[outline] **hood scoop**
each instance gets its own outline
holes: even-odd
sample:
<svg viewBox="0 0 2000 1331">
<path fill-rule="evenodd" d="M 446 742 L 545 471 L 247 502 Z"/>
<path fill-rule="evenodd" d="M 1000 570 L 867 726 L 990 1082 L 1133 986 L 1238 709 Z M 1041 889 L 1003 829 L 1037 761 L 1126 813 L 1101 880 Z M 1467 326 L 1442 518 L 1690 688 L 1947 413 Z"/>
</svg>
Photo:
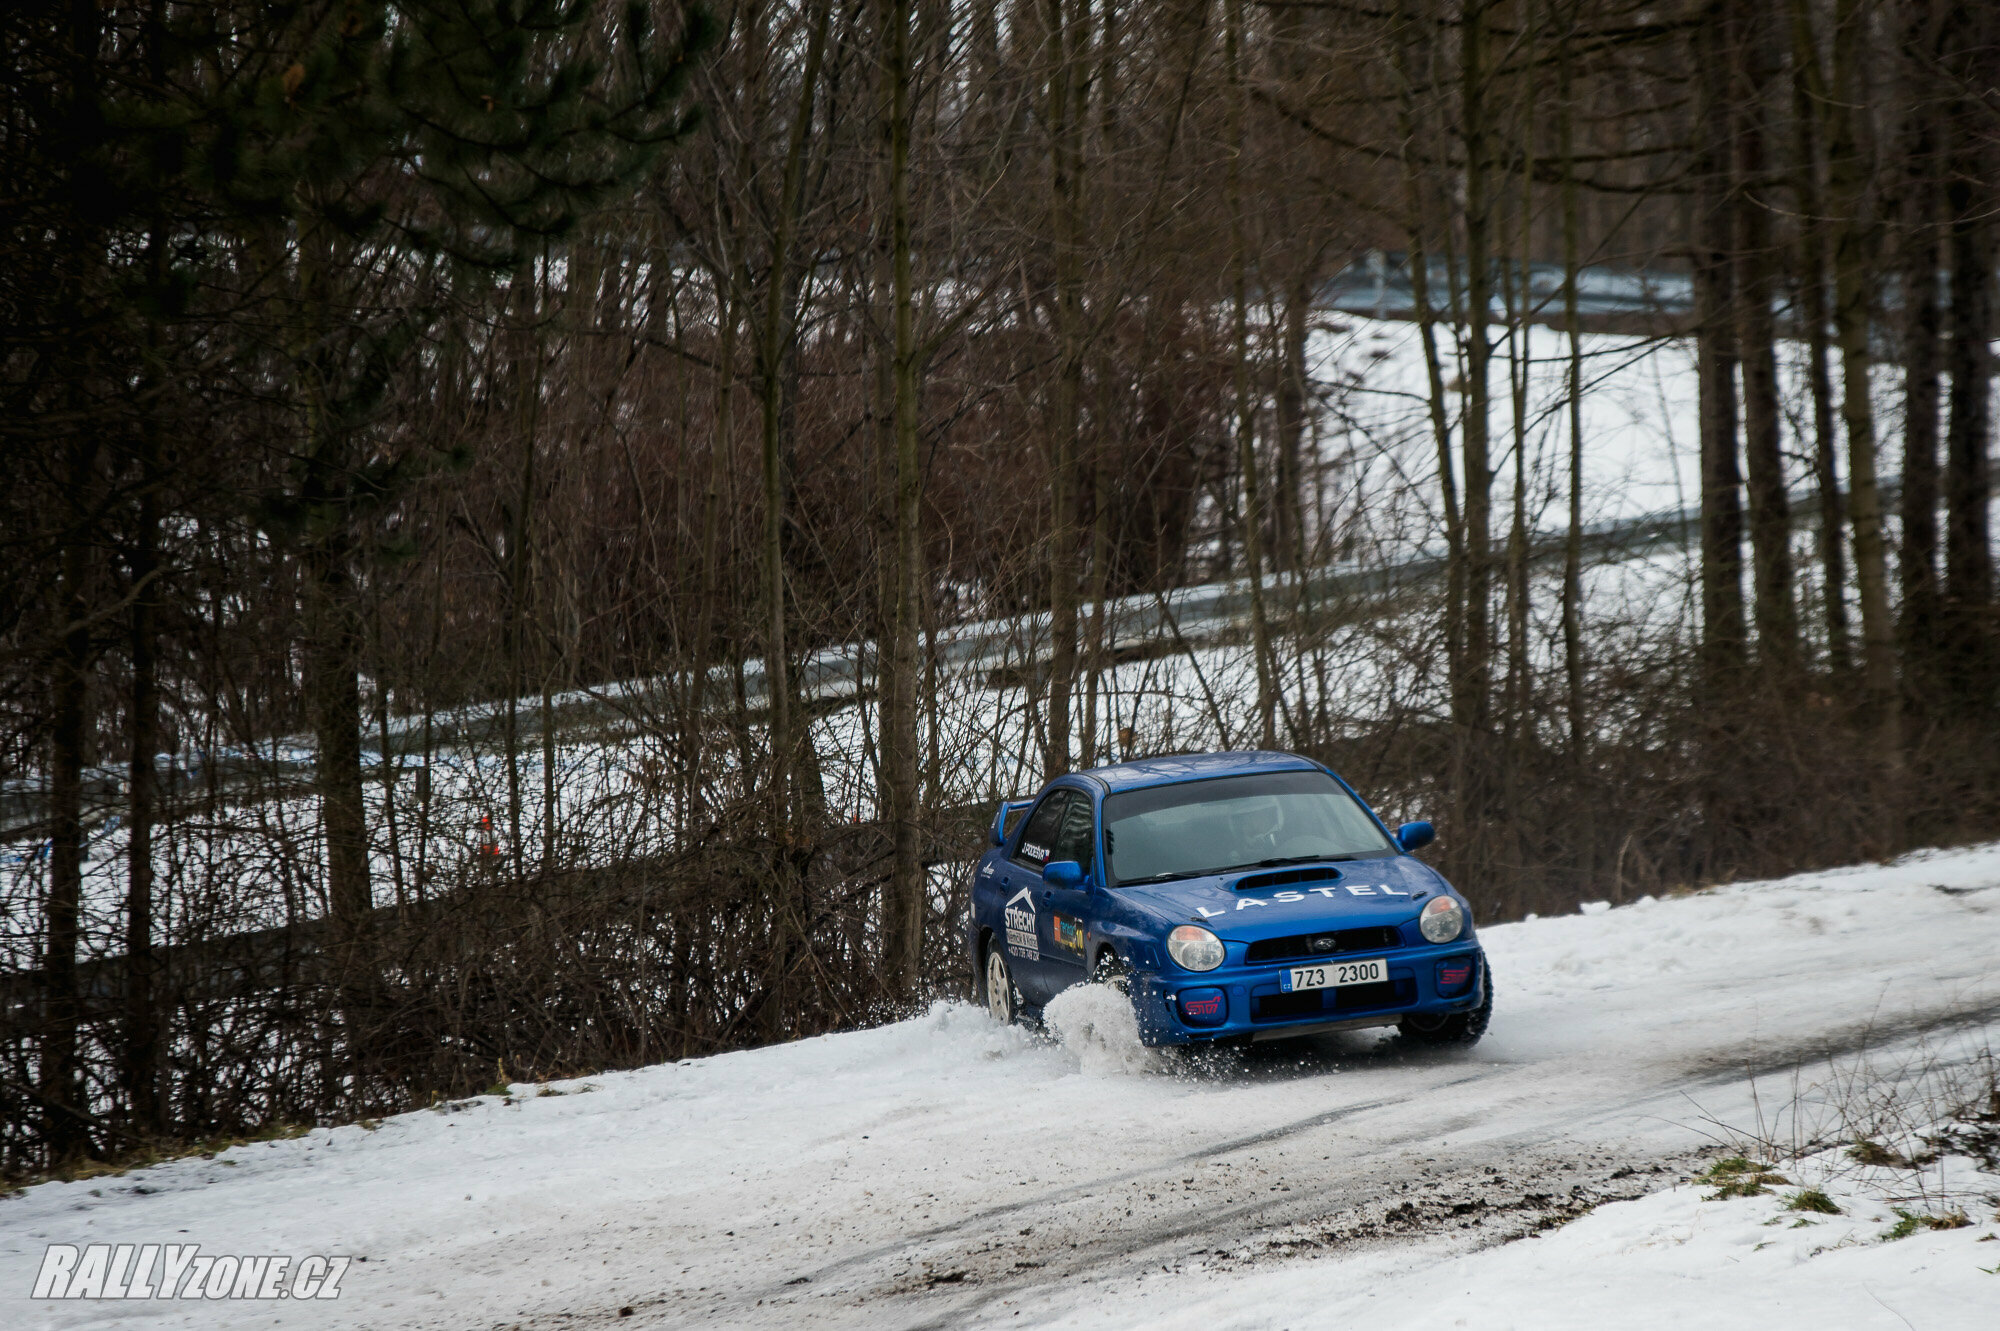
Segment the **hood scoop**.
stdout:
<svg viewBox="0 0 2000 1331">
<path fill-rule="evenodd" d="M 1331 865 L 1320 865 L 1288 869 L 1246 876 L 1233 884 L 1236 891 L 1256 890 L 1292 886 L 1300 884 L 1338 881 L 1341 876 L 1340 871 Z"/>
</svg>

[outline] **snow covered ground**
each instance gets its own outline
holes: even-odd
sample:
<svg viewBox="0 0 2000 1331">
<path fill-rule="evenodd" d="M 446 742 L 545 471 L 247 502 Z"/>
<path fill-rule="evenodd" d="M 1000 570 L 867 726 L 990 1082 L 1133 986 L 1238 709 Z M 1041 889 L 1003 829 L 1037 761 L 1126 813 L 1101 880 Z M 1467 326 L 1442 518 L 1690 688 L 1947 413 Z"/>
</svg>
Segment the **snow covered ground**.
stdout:
<svg viewBox="0 0 2000 1331">
<path fill-rule="evenodd" d="M 1899 1191 L 1897 1179 L 1825 1190 L 1842 1214 L 1831 1216 L 1790 1210 L 1785 1189 L 1752 1199 L 1720 1199 L 1701 1184 L 1685 1184 L 1635 1200 L 1605 1205 L 1571 1224 L 1528 1241 L 1454 1257 L 1432 1242 L 1287 1267 L 1237 1279 L 1150 1281 L 1114 1310 L 1069 1307 L 1045 1323 L 1065 1327 L 1129 1326 L 1142 1305 L 1149 1326 L 1204 1331 L 1257 1327 L 1470 1327 L 1550 1331 L 1695 1325 L 1715 1331 L 1769 1331 L 1774 1328 L 1992 1328 L 2000 1318 L 2000 1253 L 1994 1246 L 1994 1222 L 1886 1239 L 1901 1216 L 1886 1196 Z M 1961 1158 L 1955 1175 L 1976 1180 L 1970 1202 L 1991 1211 L 1996 1179 Z"/>
<path fill-rule="evenodd" d="M 1414 1052 L 1368 1031 L 1173 1066 L 1129 1047 L 1099 995 L 1062 1004 L 1060 1040 L 998 1027 L 963 1003 L 882 1028 L 477 1099 L 97 1180 L 42 1185 L 0 1203 L 0 1325 L 25 1328 L 141 1325 L 482 1328 L 515 1326 L 946 1327 L 1686 1326 L 1993 1327 L 2000 1302 L 1997 1177 L 1954 1155 L 1919 1170 L 1844 1169 L 1823 1136 L 1855 1094 L 1909 1068 L 1963 1068 L 2000 1022 L 2000 844 L 1497 927 L 1484 934 L 1497 973 L 1497 1016 L 1487 1041 L 1468 1053 Z M 335 1302 L 36 1302 L 27 1298 L 48 1243 L 199 1244 L 204 1253 L 346 1254 L 355 1258 Z M 1711 1186 L 1688 1181 L 1741 1132 L 1812 1145 L 1769 1196 L 1707 1201 Z M 1897 1208 L 1964 1209 L 1971 1226 L 1883 1241 Z M 1840 1216 L 1780 1210 L 1795 1188 L 1819 1185 L 1842 1207 Z"/>
</svg>

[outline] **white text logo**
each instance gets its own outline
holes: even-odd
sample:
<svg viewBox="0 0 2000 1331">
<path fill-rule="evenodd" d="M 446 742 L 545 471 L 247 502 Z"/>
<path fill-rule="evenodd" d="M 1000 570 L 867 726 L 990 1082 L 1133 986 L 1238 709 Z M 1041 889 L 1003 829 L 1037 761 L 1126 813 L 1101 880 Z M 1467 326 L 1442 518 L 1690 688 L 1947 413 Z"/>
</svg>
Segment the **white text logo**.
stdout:
<svg viewBox="0 0 2000 1331">
<path fill-rule="evenodd" d="M 339 1286 L 352 1260 L 349 1256 L 261 1254 L 204 1255 L 194 1244 L 139 1245 L 98 1243 L 85 1245 L 51 1244 L 46 1250 L 30 1297 L 41 1299 L 138 1300 L 150 1299 L 263 1300 L 298 1299 L 330 1300 L 339 1297 Z"/>
</svg>

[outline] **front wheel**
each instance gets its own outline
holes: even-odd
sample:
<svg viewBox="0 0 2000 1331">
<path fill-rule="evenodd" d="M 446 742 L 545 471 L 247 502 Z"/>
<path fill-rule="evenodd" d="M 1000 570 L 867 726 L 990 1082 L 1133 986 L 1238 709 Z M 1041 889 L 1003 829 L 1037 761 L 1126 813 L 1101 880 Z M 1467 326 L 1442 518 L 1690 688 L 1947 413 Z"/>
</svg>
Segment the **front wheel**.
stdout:
<svg viewBox="0 0 2000 1331">
<path fill-rule="evenodd" d="M 1410 1015 L 1398 1023 L 1398 1032 L 1403 1039 L 1414 1044 L 1433 1046 L 1470 1046 L 1479 1042 L 1489 1026 L 1493 1002 L 1491 973 L 1489 968 L 1484 972 L 1485 995 L 1480 1007 L 1463 1012 L 1440 1015 Z"/>
<path fill-rule="evenodd" d="M 1021 1012 L 1021 999 L 1002 949 L 997 946 L 989 946 L 986 958 L 984 985 L 987 1010 L 994 1020 L 1003 1025 L 1012 1025 Z"/>
<path fill-rule="evenodd" d="M 1109 986 L 1120 994 L 1129 993 L 1129 970 L 1121 957 L 1114 951 L 1108 948 L 1099 954 L 1092 976 L 1092 982 Z"/>
</svg>

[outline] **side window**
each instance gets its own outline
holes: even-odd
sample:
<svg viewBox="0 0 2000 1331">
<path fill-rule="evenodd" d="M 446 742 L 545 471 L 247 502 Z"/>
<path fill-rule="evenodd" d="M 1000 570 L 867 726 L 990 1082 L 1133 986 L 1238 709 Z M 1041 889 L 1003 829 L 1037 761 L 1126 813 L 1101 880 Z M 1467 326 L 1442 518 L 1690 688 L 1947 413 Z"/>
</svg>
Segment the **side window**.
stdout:
<svg viewBox="0 0 2000 1331">
<path fill-rule="evenodd" d="M 1047 862 L 1062 830 L 1065 814 L 1073 799 L 1068 791 L 1057 791 L 1048 796 L 1031 814 L 1014 857 L 1017 861 L 1038 870 Z"/>
<path fill-rule="evenodd" d="M 1051 849 L 1050 860 L 1076 860 L 1088 874 L 1095 869 L 1095 851 L 1093 841 L 1094 824 L 1090 802 L 1086 797 L 1073 796 Z"/>
</svg>

